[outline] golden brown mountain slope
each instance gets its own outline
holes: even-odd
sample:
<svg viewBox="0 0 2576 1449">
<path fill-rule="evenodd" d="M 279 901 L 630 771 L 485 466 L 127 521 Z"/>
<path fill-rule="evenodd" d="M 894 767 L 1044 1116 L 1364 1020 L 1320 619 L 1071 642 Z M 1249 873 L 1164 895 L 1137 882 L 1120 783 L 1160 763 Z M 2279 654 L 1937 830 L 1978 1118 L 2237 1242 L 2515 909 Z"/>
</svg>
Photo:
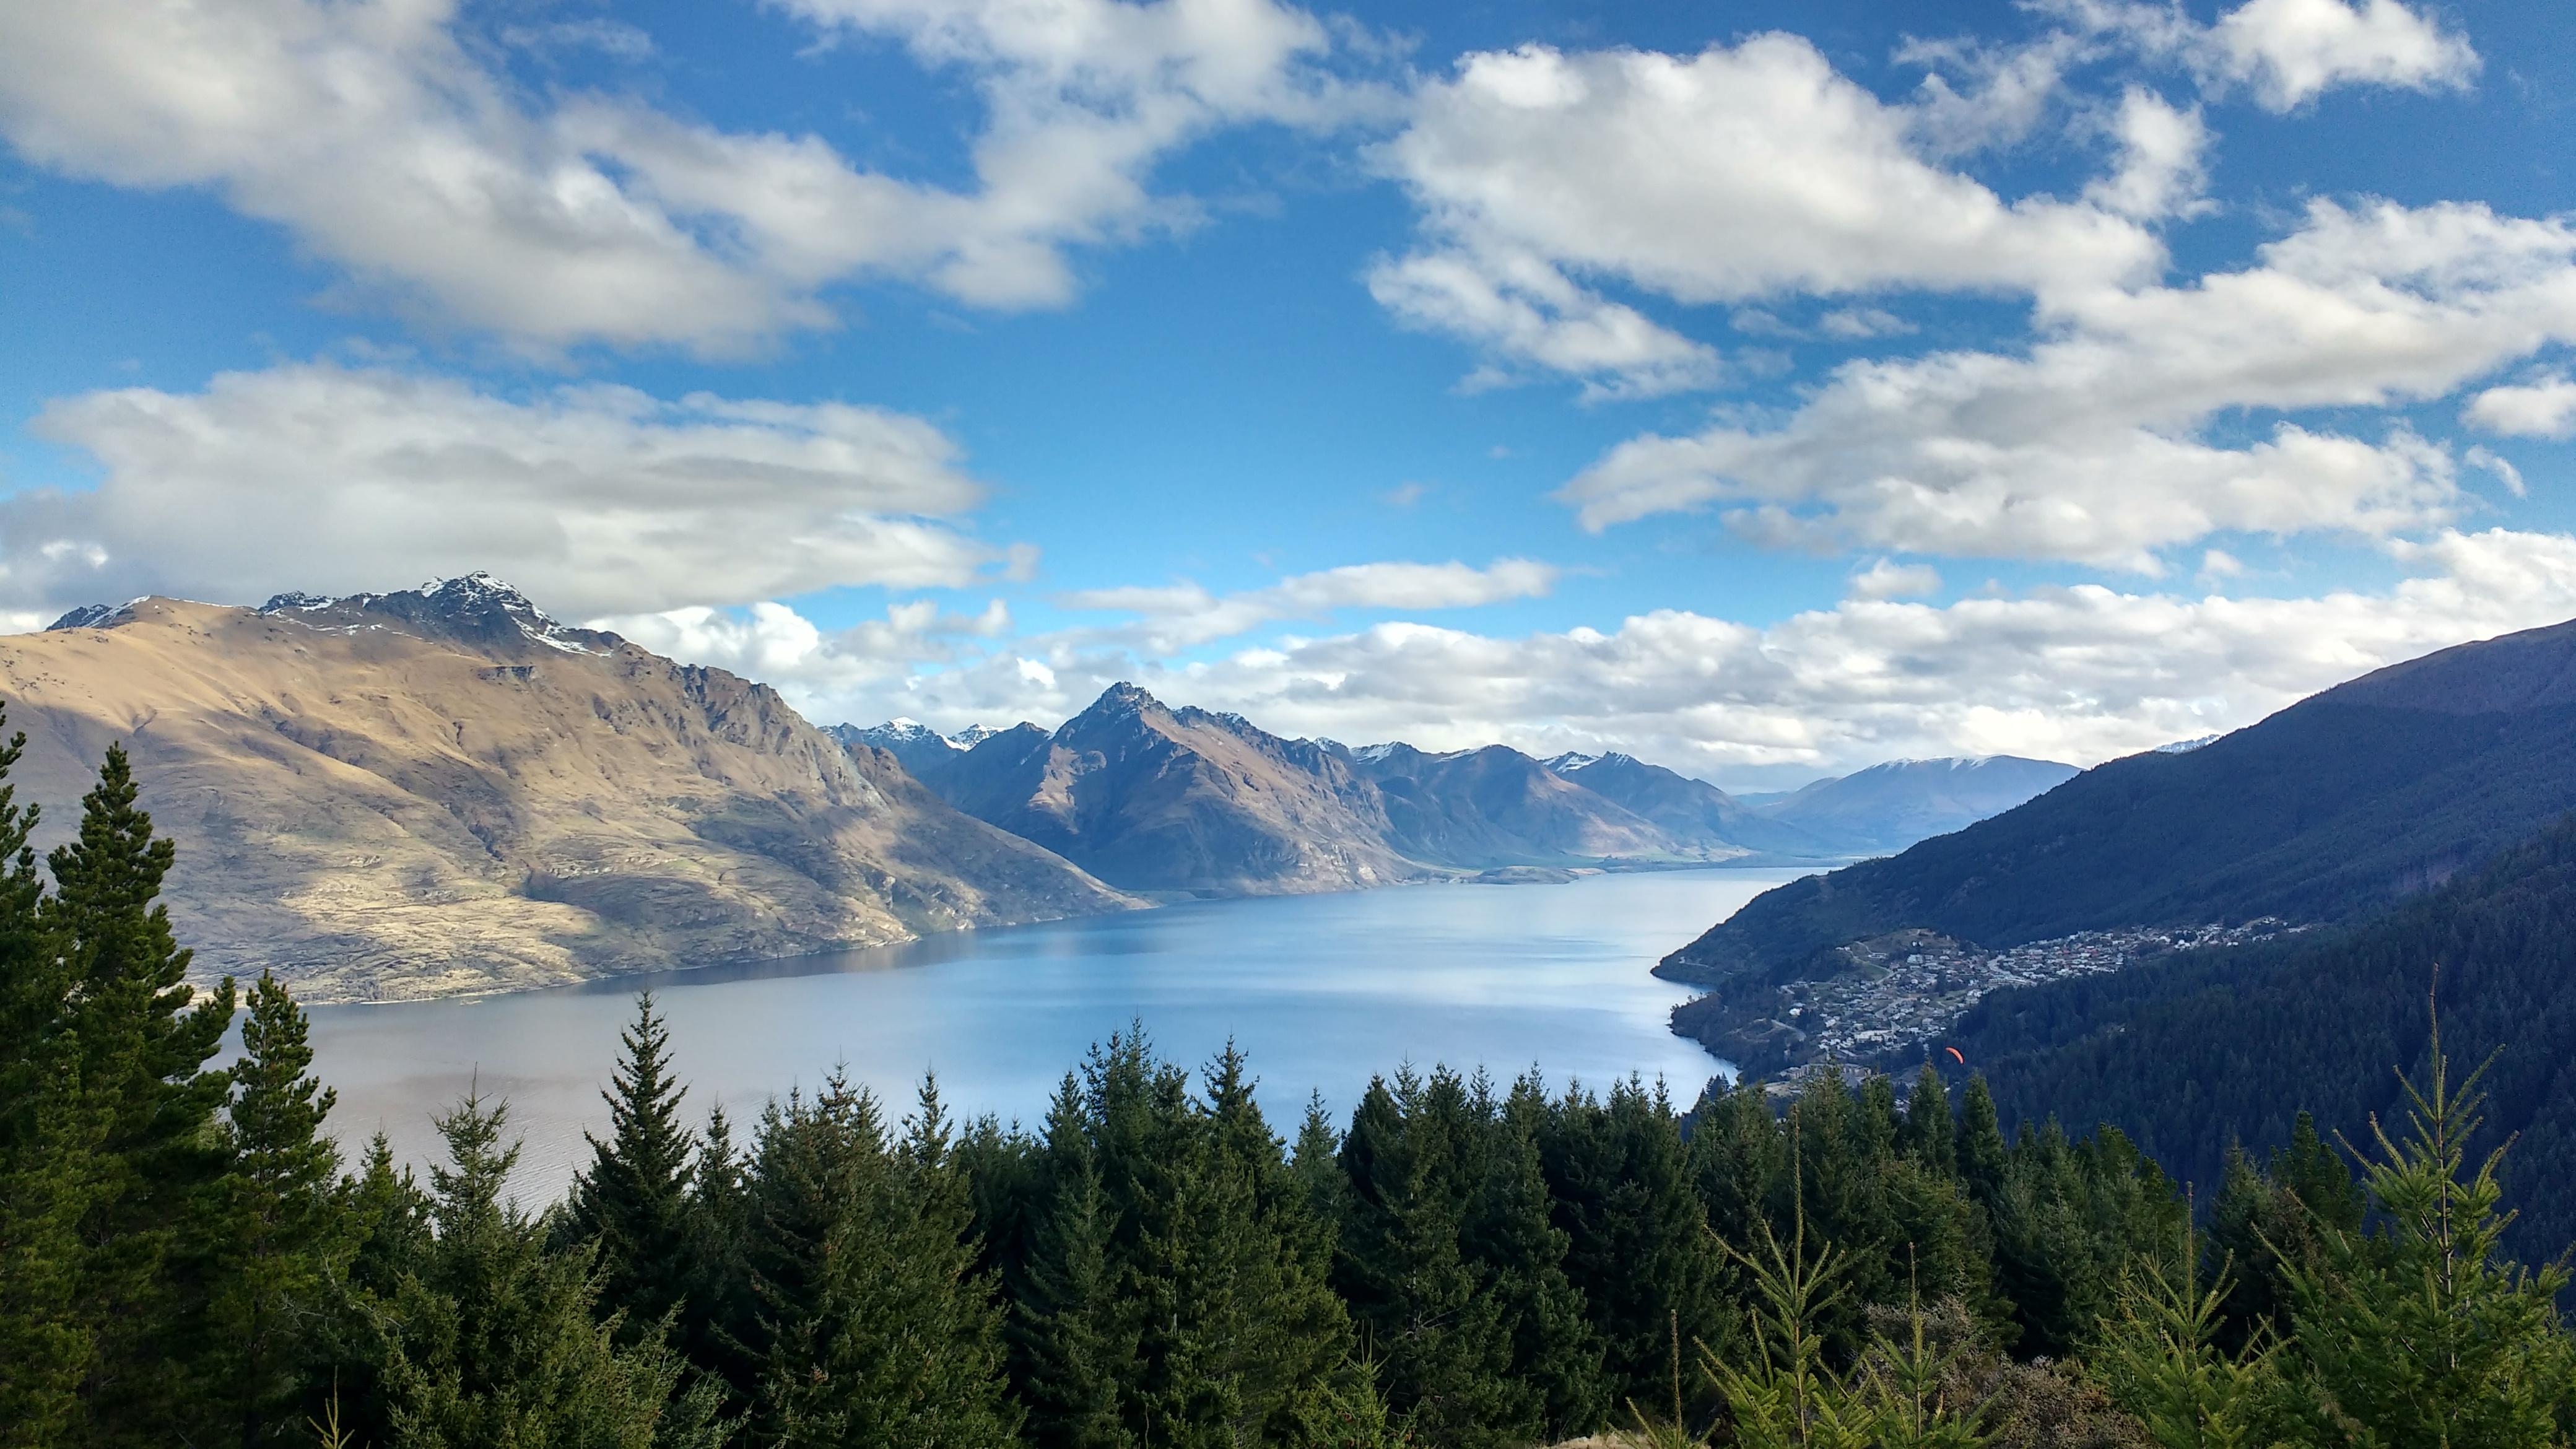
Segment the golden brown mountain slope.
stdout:
<svg viewBox="0 0 2576 1449">
<path fill-rule="evenodd" d="M 903 941 L 927 932 L 1123 909 L 1138 904 L 1058 857 L 946 806 L 879 750 L 848 750 L 802 721 L 774 691 L 720 671 L 678 665 L 611 635 L 563 628 L 481 576 L 414 593 L 273 603 L 265 612 L 148 598 L 93 626 L 0 638 L 0 696 L 29 741 L 18 793 L 44 803 L 46 840 L 65 836 L 107 744 L 126 741 L 148 810 L 180 849 L 166 892 L 180 939 L 196 947 L 198 975 L 276 970 L 307 1001 L 404 998 L 521 988 L 658 968 Z"/>
<path fill-rule="evenodd" d="M 947 772 L 941 788 L 961 809 L 1044 845 L 1127 890 L 1214 896 L 1283 894 L 1360 889 L 1428 876 L 1387 845 L 1387 814 L 1375 788 L 1356 775 L 1334 747 L 1271 736 L 1237 716 L 1168 707 L 1135 685 L 1119 684 L 1053 734 L 1027 725 L 987 737 Z"/>
</svg>

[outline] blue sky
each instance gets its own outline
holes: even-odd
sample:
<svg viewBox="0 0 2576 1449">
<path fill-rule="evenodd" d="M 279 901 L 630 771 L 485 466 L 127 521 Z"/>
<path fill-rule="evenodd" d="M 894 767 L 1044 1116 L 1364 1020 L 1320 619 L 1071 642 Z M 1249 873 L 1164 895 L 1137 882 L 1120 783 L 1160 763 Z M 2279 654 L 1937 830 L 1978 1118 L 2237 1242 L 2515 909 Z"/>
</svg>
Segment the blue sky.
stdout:
<svg viewBox="0 0 2576 1449">
<path fill-rule="evenodd" d="M 2432 647 L 2576 616 L 2576 519 L 2567 500 L 2576 312 L 2576 28 L 2545 3 L 1555 5 L 1298 7 L 1271 0 L 848 0 L 675 4 L 105 0 L 0 13 L 0 611 L 23 629 L 75 604 L 152 592 L 245 603 L 285 589 L 376 590 L 487 567 L 558 613 L 775 683 L 817 720 L 1055 721 L 1118 677 L 1298 734 L 1631 751 L 1750 789 L 1903 755 L 2007 751 L 2084 762 L 2245 723 L 2317 687 Z"/>
</svg>

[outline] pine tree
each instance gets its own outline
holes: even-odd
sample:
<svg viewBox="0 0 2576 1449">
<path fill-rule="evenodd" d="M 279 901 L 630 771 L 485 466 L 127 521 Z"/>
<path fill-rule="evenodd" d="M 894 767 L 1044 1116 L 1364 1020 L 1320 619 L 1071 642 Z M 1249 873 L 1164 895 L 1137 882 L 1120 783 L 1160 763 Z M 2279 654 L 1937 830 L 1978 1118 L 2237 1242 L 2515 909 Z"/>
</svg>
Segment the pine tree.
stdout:
<svg viewBox="0 0 2576 1449">
<path fill-rule="evenodd" d="M 1937 1069 L 1928 1061 L 1922 1067 L 1906 1099 L 1904 1129 L 1900 1139 L 1904 1151 L 1930 1172 L 1946 1178 L 1957 1173 L 1957 1124 L 1953 1116 L 1948 1088 Z"/>
<path fill-rule="evenodd" d="M 748 1256 L 753 1206 L 747 1167 L 734 1145 L 730 1120 L 720 1106 L 711 1108 L 692 1174 L 683 1310 L 675 1339 L 693 1365 L 726 1385 L 728 1415 L 747 1412 L 757 1391 L 760 1363 L 745 1347 L 743 1335 L 758 1313 Z"/>
<path fill-rule="evenodd" d="M 1356 1346 L 1346 1309 L 1330 1287 L 1335 1228 L 1316 1215 L 1304 1183 L 1285 1159 L 1285 1145 L 1260 1113 L 1243 1055 L 1230 1043 L 1202 1075 L 1205 1093 L 1199 1162 L 1191 1177 L 1207 1210 L 1196 1218 L 1197 1242 L 1184 1252 L 1213 1271 L 1201 1283 L 1204 1324 L 1189 1335 L 1202 1355 L 1198 1367 L 1235 1407 L 1229 1427 L 1234 1437 L 1284 1438 L 1294 1432 L 1297 1405 L 1328 1384 L 1351 1385 Z"/>
<path fill-rule="evenodd" d="M 1363 1095 L 1340 1151 L 1350 1189 L 1335 1278 L 1378 1359 L 1390 1408 L 1403 1415 L 1426 1444 L 1482 1445 L 1536 1429 L 1541 1411 L 1509 1377 L 1512 1355 L 1504 1307 L 1466 1251 L 1465 1237 L 1486 1177 L 1484 1139 L 1491 1125 L 1479 1112 L 1472 1123 L 1462 1085 L 1454 1074 L 1436 1071 L 1428 1082 L 1401 1068 L 1392 1087 L 1378 1078 Z"/>
<path fill-rule="evenodd" d="M 79 1388 L 95 1353 L 95 1329 L 82 1309 L 83 1223 L 99 1178 L 97 1117 L 83 1108 L 77 1038 L 69 1030 L 71 979 L 54 941 L 30 837 L 39 816 L 35 805 L 19 806 L 7 777 L 22 756 L 26 736 L 19 734 L 0 747 L 0 1366 L 0 1446 L 57 1443 L 80 1418 Z"/>
<path fill-rule="evenodd" d="M 2010 1150 L 2002 1133 L 1993 1096 L 1982 1073 L 1972 1074 L 1960 1102 L 1955 1131 L 1954 1168 L 1976 1202 L 1992 1211 L 2003 1190 Z"/>
<path fill-rule="evenodd" d="M 2133 1260 L 2163 1252 L 2183 1231 L 2187 1211 L 2177 1187 L 2117 1129 L 2103 1125 L 2091 1138 L 2076 1143 L 2052 1119 L 2035 1129 L 2026 1124 L 2007 1162 L 2002 1189 L 1993 1204 L 1995 1282 L 2010 1301 L 2022 1332 L 2018 1348 L 2055 1357 L 2074 1351 L 2112 1310 L 2123 1274 Z"/>
<path fill-rule="evenodd" d="M 155 838 L 122 748 L 111 744 L 74 841 L 55 850 L 47 861 L 57 887 L 41 914 L 63 954 L 71 985 L 67 1028 L 76 1045 L 80 1108 L 97 1137 L 86 1211 L 80 1224 L 82 1288 L 96 1339 L 82 1391 L 91 1436 L 102 1442 L 159 1442 L 188 1433 L 207 1402 L 209 1331 L 205 1316 L 221 1207 L 223 1158 L 212 1127 L 228 1087 L 224 1072 L 207 1070 L 235 1010 L 230 978 L 201 1001 L 184 979 L 191 953 L 178 947 L 157 897 L 176 852 L 170 840 Z"/>
<path fill-rule="evenodd" d="M 343 1183 L 343 1191 L 359 1238 L 345 1273 L 343 1300 L 317 1327 L 324 1340 L 323 1364 L 314 1369 L 316 1389 L 328 1373 L 324 1414 L 335 1412 L 351 1443 L 389 1444 L 393 1441 L 392 1402 L 383 1376 L 395 1353 L 391 1337 L 398 1329 L 392 1306 L 405 1281 L 422 1270 L 434 1241 L 433 1204 L 408 1167 L 396 1165 L 387 1136 L 380 1130 L 371 1136 L 356 1177 Z"/>
<path fill-rule="evenodd" d="M 2319 1442 L 2329 1444 L 2438 1444 L 2450 1449 L 2486 1449 L 2564 1443 L 2567 1417 L 2576 1405 L 2576 1349 L 2561 1324 L 2555 1298 L 2570 1280 L 2564 1262 L 2532 1272 L 2503 1260 L 2497 1246 L 2513 1215 L 2501 1210 L 2503 1145 L 2468 1171 L 2468 1147 L 2480 1130 L 2482 1068 L 2463 1082 L 2453 1082 L 2435 1018 L 2424 1084 L 2403 1081 L 2408 1118 L 2402 1139 L 2372 1122 L 2376 1155 L 2366 1161 L 2362 1178 L 2382 1230 L 2370 1239 L 2338 1225 L 2322 1225 L 2322 1266 L 2288 1265 L 2296 1339 Z"/>
<path fill-rule="evenodd" d="M 364 1235 L 349 1269 L 349 1279 L 355 1290 L 382 1298 L 389 1297 L 406 1275 L 417 1270 L 433 1239 L 432 1202 L 409 1167 L 396 1165 L 387 1135 L 380 1130 L 371 1137 L 358 1174 L 350 1188 L 352 1205 Z"/>
<path fill-rule="evenodd" d="M 1493 1119 L 1486 1180 L 1467 1231 L 1466 1250 L 1484 1275 L 1482 1290 L 1501 1306 L 1510 1351 L 1509 1381 L 1527 1388 L 1531 1401 L 1510 1426 L 1537 1442 L 1554 1442 L 1591 1433 L 1609 1420 L 1611 1403 L 1601 1341 L 1588 1317 L 1585 1297 L 1566 1272 L 1571 1237 L 1556 1225 L 1538 1140 L 1548 1111 L 1542 1083 L 1532 1074 L 1516 1082 Z"/>
<path fill-rule="evenodd" d="M 1040 1444 L 1219 1445 L 1291 1437 L 1319 1393 L 1357 1393 L 1349 1320 L 1328 1282 L 1333 1227 L 1316 1216 L 1311 1190 L 1259 1113 L 1239 1054 L 1227 1051 L 1206 1073 L 1206 1100 L 1194 1100 L 1184 1071 L 1156 1060 L 1139 1031 L 1097 1045 L 1050 1112 L 1037 1247 L 1016 1333 L 1022 1392 L 1034 1408 L 1032 1429 Z"/>
<path fill-rule="evenodd" d="M 1043 1449 L 1115 1449 L 1136 1442 L 1123 1417 L 1122 1387 L 1134 1377 L 1141 1332 L 1123 1289 L 1115 1212 L 1103 1188 L 1081 1087 L 1069 1072 L 1050 1105 L 1029 1259 L 1011 1330 L 1015 1381 L 1030 1410 L 1029 1435 Z"/>
<path fill-rule="evenodd" d="M 325 1355 L 320 1328 L 337 1303 L 364 1227 L 338 1179 L 340 1153 L 320 1129 L 336 1098 L 308 1073 L 313 1058 L 305 1017 L 285 988 L 265 972 L 249 993 L 240 1061 L 229 1071 L 233 1087 L 224 1134 L 232 1165 L 225 1181 L 225 1239 L 218 1252 L 209 1321 L 218 1371 L 212 1386 L 243 1445 L 303 1438 L 300 1421 L 311 1370 Z"/>
<path fill-rule="evenodd" d="M 1340 1160 L 1342 1137 L 1332 1120 L 1319 1089 L 1311 1093 L 1290 1160 L 1300 1179 L 1306 1184 L 1311 1205 L 1319 1220 L 1338 1225 L 1347 1219 L 1349 1182 Z"/>
<path fill-rule="evenodd" d="M 2366 1196 L 2339 1152 L 2319 1136 L 2311 1113 L 2303 1109 L 2297 1114 L 2290 1143 L 2274 1152 L 2268 1174 L 2274 1183 L 2293 1194 L 2318 1227 L 2351 1233 L 2361 1230 L 2366 1209 Z"/>
<path fill-rule="evenodd" d="M 621 1340 L 629 1342 L 655 1330 L 680 1307 L 688 1287 L 692 1230 L 693 1140 L 677 1114 L 686 1089 L 669 1075 L 668 1032 L 649 991 L 639 994 L 635 1023 L 621 1034 L 622 1054 L 603 1097 L 610 1111 L 611 1135 L 606 1143 L 585 1134 L 594 1151 L 592 1165 L 575 1179 L 567 1221 L 572 1235 L 597 1242 L 601 1311 L 622 1314 Z"/>
<path fill-rule="evenodd" d="M 1581 1288 L 1605 1353 L 1605 1370 L 1616 1398 L 1655 1402 L 1669 1375 L 1670 1338 L 1676 1313 L 1683 1342 L 1724 1338 L 1717 1293 L 1718 1251 L 1689 1176 L 1678 1120 L 1661 1092 L 1633 1080 L 1615 1086 L 1605 1101 L 1571 1090 L 1553 1106 L 1541 1139 L 1542 1158 L 1560 1226 L 1568 1235 L 1567 1273 Z"/>
<path fill-rule="evenodd" d="M 814 1320 L 784 1328 L 766 1393 L 776 1444 L 823 1449 L 997 1449 L 1014 1443 L 1020 1413 L 1008 1401 L 1000 1318 L 988 1281 L 976 1275 L 966 1184 L 949 1159 L 950 1133 L 933 1084 L 926 1081 L 903 1147 L 860 1178 L 860 1191 L 829 1230 Z"/>
<path fill-rule="evenodd" d="M 719 1335 L 749 1368 L 751 1389 L 759 1403 L 752 1426 L 756 1440 L 774 1440 L 781 1431 L 779 1392 L 782 1376 L 812 1362 L 828 1329 L 824 1320 L 834 1234 L 855 1205 L 879 1190 L 886 1170 L 884 1127 L 876 1099 L 835 1069 L 811 1098 L 798 1091 L 765 1107 L 755 1135 L 742 1230 L 743 1287 L 735 1315 L 719 1325 Z"/>
<path fill-rule="evenodd" d="M 1741 1079 L 1730 1086 L 1712 1083 L 1694 1109 L 1689 1145 L 1691 1177 L 1712 1231 L 1722 1243 L 1741 1244 L 1756 1241 L 1758 1225 L 1769 1221 L 1776 1198 L 1782 1205 L 1790 1173 L 1787 1135 L 1775 1117 L 1769 1096 L 1762 1084 Z"/>
<path fill-rule="evenodd" d="M 621 1348 L 610 1327 L 594 1321 L 588 1252 L 549 1253 L 543 1227 L 501 1196 L 519 1151 L 502 1143 L 507 1108 L 470 1096 L 437 1123 L 450 1149 L 450 1166 L 432 1169 L 434 1238 L 398 1283 L 389 1306 L 392 1331 L 382 1370 L 393 1447 L 508 1449 L 534 1444 L 597 1445 L 597 1449 L 714 1448 L 723 1438 L 713 1387 L 675 1396 L 685 1366 L 655 1335 Z"/>
<path fill-rule="evenodd" d="M 2222 1255 L 2213 1278 L 2202 1278 L 2200 1243 L 2187 1229 L 2178 1254 L 2135 1259 L 2116 1292 L 2116 1310 L 2102 1321 L 2091 1359 L 2115 1402 L 2137 1416 L 2165 1449 L 2267 1449 L 2293 1429 L 2277 1360 L 2278 1345 L 2267 1325 L 2259 1325 L 2236 1348 L 2223 1347 L 2234 1263 Z"/>
</svg>

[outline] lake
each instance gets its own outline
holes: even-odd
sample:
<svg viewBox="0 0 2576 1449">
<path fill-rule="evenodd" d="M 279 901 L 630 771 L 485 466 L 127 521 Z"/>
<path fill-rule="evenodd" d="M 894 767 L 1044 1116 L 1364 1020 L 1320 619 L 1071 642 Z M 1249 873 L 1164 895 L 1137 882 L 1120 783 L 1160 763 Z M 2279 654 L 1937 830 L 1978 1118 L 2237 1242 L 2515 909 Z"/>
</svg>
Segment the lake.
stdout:
<svg viewBox="0 0 2576 1449">
<path fill-rule="evenodd" d="M 1233 1039 L 1246 1053 L 1273 1128 L 1292 1136 L 1310 1092 L 1320 1091 L 1342 1121 L 1373 1075 L 1439 1063 L 1507 1078 L 1538 1065 L 1554 1086 L 1660 1076 L 1685 1103 L 1724 1065 L 1666 1029 L 1667 1011 L 1691 992 L 1648 975 L 1654 962 L 1757 894 L 1802 871 L 1712 869 L 1583 877 L 1570 885 L 1425 885 L 1358 893 L 1200 903 L 1071 922 L 947 934 L 904 946 L 696 970 L 470 1000 L 313 1008 L 317 1070 L 340 1094 L 330 1125 L 351 1149 L 382 1127 L 405 1159 L 423 1165 L 441 1150 L 429 1118 L 473 1087 L 510 1102 L 512 1126 L 527 1144 L 514 1189 L 532 1203 L 552 1198 L 589 1155 L 581 1133 L 606 1131 L 600 1097 L 640 987 L 656 991 L 693 1122 L 719 1100 L 742 1129 L 769 1098 L 815 1083 L 837 1062 L 902 1114 L 928 1069 L 954 1112 L 1037 1123 L 1056 1084 L 1094 1042 L 1139 1020 L 1164 1057 L 1197 1067 Z"/>
</svg>

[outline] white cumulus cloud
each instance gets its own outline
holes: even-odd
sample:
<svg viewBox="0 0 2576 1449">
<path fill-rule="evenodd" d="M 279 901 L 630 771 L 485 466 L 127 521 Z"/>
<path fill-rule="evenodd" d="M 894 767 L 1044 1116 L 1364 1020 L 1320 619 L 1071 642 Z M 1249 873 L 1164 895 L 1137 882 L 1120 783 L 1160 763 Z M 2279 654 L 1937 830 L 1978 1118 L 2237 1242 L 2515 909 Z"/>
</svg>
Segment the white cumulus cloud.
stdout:
<svg viewBox="0 0 2576 1449">
<path fill-rule="evenodd" d="M 670 402 L 619 386 L 572 386 L 515 401 L 447 379 L 385 370 L 305 365 L 217 376 L 202 393 L 174 394 L 145 387 L 87 394 L 49 404 L 34 427 L 40 436 L 87 451 L 105 472 L 95 491 L 30 490 L 0 502 L 0 592 L 15 604 L 63 605 L 156 592 L 247 603 L 289 588 L 345 593 L 488 567 L 567 617 L 749 601 L 842 584 L 961 585 L 1006 558 L 950 522 L 982 497 L 948 437 L 923 419 L 863 406 L 730 400 L 700 393 Z"/>
<path fill-rule="evenodd" d="M 2086 187 L 2087 197 L 2111 211 L 2142 220 L 2197 213 L 2209 209 L 2201 194 L 2206 182 L 2203 158 L 2209 135 L 2197 112 L 2180 110 L 2160 96 L 2140 87 L 2127 90 L 2110 127 L 2120 142 L 2121 158 L 2116 171 Z"/>
<path fill-rule="evenodd" d="M 1454 561 L 1440 564 L 1393 561 L 1350 565 L 1288 577 L 1271 586 L 1219 596 L 1194 583 L 1077 591 L 1060 596 L 1056 602 L 1071 610 L 1123 612 L 1143 616 L 1136 627 L 1116 633 L 1147 652 L 1161 654 L 1241 634 L 1267 623 L 1285 620 L 1323 621 L 1337 610 L 1350 608 L 1420 610 L 1464 608 L 1547 594 L 1562 573 L 1557 567 L 1531 560 L 1506 557 L 1480 569 Z"/>
<path fill-rule="evenodd" d="M 93 0 L 81 4 L 0 6 L 0 134 L 38 164 L 131 187 L 212 186 L 241 212 L 280 223 L 367 288 L 437 325 L 493 332 L 540 351 L 589 342 L 737 351 L 787 329 L 831 324 L 816 289 L 838 279 L 874 275 L 918 280 L 970 302 L 1004 307 L 1063 303 L 1075 288 L 1062 251 L 1188 221 L 1188 204 L 1149 189 L 1156 162 L 1212 128 L 1256 119 L 1325 123 L 1364 102 L 1309 70 L 1331 39 L 1311 16 L 1261 0 L 1051 0 L 1047 3 L 797 4 L 811 22 L 902 37 L 925 63 L 956 68 L 978 84 L 988 113 L 971 146 L 976 185 L 957 191 L 858 168 L 817 136 L 724 131 L 597 92 L 532 97 L 484 63 L 450 2 L 416 0 Z"/>
<path fill-rule="evenodd" d="M 2162 245 L 2136 222 L 2098 204 L 2034 198 L 2009 203 L 1972 179 L 1925 162 L 1913 147 L 1918 118 L 1843 78 L 1806 39 L 1769 33 L 1686 57 L 1641 51 L 1568 52 L 1541 45 L 1472 54 L 1418 91 L 1409 125 L 1372 154 L 1416 199 L 1426 244 L 1371 269 L 1371 291 L 1406 324 L 1459 334 L 1508 362 L 1532 363 L 1586 379 L 1595 393 L 1659 393 L 1713 382 L 1717 358 L 1704 346 L 1599 293 L 1599 281 L 1617 281 L 1688 304 L 1914 287 L 2027 291 L 2148 277 L 2162 261 Z M 2133 184 L 2174 190 L 2187 170 L 2171 137 L 2147 137 L 2168 159 L 2162 179 Z"/>
<path fill-rule="evenodd" d="M 1636 614 L 1611 627 L 1501 637 L 1410 621 L 1244 648 L 1217 660 L 1183 664 L 1071 634 L 1008 638 L 957 650 L 927 668 L 888 662 L 854 687 L 842 661 L 769 677 L 817 719 L 871 722 L 900 714 L 945 726 L 1062 721 L 1116 679 L 1135 679 L 1171 701 L 1239 711 L 1271 731 L 1363 742 L 1398 738 L 1434 750 L 1505 742 L 1535 753 L 1616 748 L 1690 772 L 1743 782 L 1853 768 L 1900 756 L 2011 753 L 2082 764 L 2251 723 L 2305 695 L 2375 668 L 2456 643 L 2563 620 L 2576 613 L 2576 537 L 2497 530 L 2385 545 L 2409 576 L 2387 591 L 2244 599 L 2078 586 L 1938 605 L 1859 596 L 1763 628 L 1679 609 Z"/>
<path fill-rule="evenodd" d="M 1724 423 L 1690 437 L 1645 436 L 1617 446 L 1561 491 L 1593 529 L 1673 509 L 1726 505 L 1738 526 L 1766 539 L 1931 553 L 2056 558 L 2158 573 L 2157 550 L 2228 529 L 2279 534 L 2329 529 L 2381 535 L 2439 524 L 2455 509 L 2457 471 L 2447 452 L 2397 427 L 2370 441 L 2276 420 L 2256 441 L 2224 444 L 2199 433 L 2222 410 L 2382 407 L 2436 397 L 2550 343 L 2576 339 L 2576 231 L 2563 222 L 2505 218 L 2477 206 L 2348 208 L 2317 201 L 2296 233 L 2263 247 L 2258 265 L 2184 286 L 2104 287 L 2053 299 L 2041 311 L 2053 334 L 2021 356 L 1971 351 L 1845 363 L 1787 422 L 1767 429 Z"/>
<path fill-rule="evenodd" d="M 1942 587 L 1942 578 L 1937 569 L 1928 564 L 1900 565 L 1881 557 L 1867 569 L 1852 577 L 1847 592 L 1849 597 L 1864 600 L 1877 600 L 1938 594 Z"/>
<path fill-rule="evenodd" d="M 2500 434 L 2561 439 L 2576 435 L 2576 382 L 2554 374 L 2528 384 L 2489 388 L 2472 399 L 2462 415 L 2465 421 L 2484 430 Z"/>
<path fill-rule="evenodd" d="M 2288 111 L 2336 85 L 2361 84 L 2420 90 L 2464 87 L 2480 69 L 2479 57 L 2466 39 L 2444 31 L 2424 14 L 2394 0 L 2253 0 L 2221 16 L 2206 42 L 2212 62 L 2231 78 L 2251 83 L 2264 106 Z"/>
</svg>

